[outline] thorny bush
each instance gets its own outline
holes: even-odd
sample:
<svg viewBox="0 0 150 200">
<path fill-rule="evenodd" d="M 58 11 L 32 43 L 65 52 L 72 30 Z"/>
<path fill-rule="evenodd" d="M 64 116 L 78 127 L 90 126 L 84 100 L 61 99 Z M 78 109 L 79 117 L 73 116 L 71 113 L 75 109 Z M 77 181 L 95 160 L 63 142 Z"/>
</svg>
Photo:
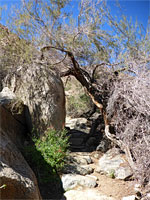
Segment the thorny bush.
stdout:
<svg viewBox="0 0 150 200">
<path fill-rule="evenodd" d="M 139 62 L 132 62 L 132 74 L 128 73 L 122 76 L 116 81 L 114 91 L 112 95 L 109 99 L 107 108 L 107 112 L 110 118 L 112 118 L 111 123 L 114 125 L 116 137 L 129 147 L 133 160 L 135 164 L 135 170 L 134 168 L 135 177 L 145 186 L 150 180 L 150 72 L 148 64 L 144 64 Z"/>
</svg>

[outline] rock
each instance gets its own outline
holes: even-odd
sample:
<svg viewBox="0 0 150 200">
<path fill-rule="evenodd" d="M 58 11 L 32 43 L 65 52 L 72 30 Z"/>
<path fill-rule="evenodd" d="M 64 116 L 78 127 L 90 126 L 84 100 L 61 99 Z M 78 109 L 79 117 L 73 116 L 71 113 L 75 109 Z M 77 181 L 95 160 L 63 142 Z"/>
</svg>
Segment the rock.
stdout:
<svg viewBox="0 0 150 200">
<path fill-rule="evenodd" d="M 104 173 L 110 175 L 111 177 L 113 172 L 113 177 L 115 177 L 117 179 L 123 179 L 123 180 L 128 178 L 128 177 L 132 176 L 132 172 L 128 164 L 125 160 L 121 154 L 116 154 L 116 151 L 115 154 L 113 149 L 111 150 L 110 150 L 99 159 L 99 166 L 97 170 L 97 171 L 99 170 Z"/>
<path fill-rule="evenodd" d="M 94 153 L 93 157 L 96 159 L 98 159 L 100 156 L 100 154 L 98 153 Z"/>
<path fill-rule="evenodd" d="M 115 200 L 115 199 L 111 197 L 107 197 L 106 195 L 103 195 L 99 192 L 92 189 L 87 189 L 83 191 L 77 190 L 72 190 L 68 191 L 64 194 L 65 198 L 62 198 L 62 200 L 66 199 L 67 200 Z"/>
<path fill-rule="evenodd" d="M 149 200 L 150 198 L 150 193 L 147 193 L 146 195 L 146 199 L 144 198 L 140 199 L 143 200 Z"/>
<path fill-rule="evenodd" d="M 26 117 L 27 109 L 21 102 L 19 103 L 16 98 L 15 94 L 10 91 L 9 88 L 4 88 L 0 94 L 0 126 L 1 130 L 7 134 L 11 140 L 18 148 L 22 148 L 22 146 L 25 140 L 25 136 L 28 130 L 27 131 Z"/>
<path fill-rule="evenodd" d="M 92 164 L 93 162 L 90 156 L 83 156 L 84 160 L 85 158 L 88 164 Z"/>
<path fill-rule="evenodd" d="M 103 170 L 102 172 L 101 166 L 100 168 L 99 166 L 95 168 L 95 172 L 102 174 L 101 175 L 105 174 Z"/>
<path fill-rule="evenodd" d="M 137 192 L 141 191 L 142 187 L 142 185 L 140 184 L 135 184 L 134 186 L 134 190 Z"/>
<path fill-rule="evenodd" d="M 14 92 L 17 98 L 22 100 L 24 105 L 28 106 L 32 121 L 32 126 L 30 132 L 33 128 L 41 134 L 49 127 L 51 127 L 57 130 L 63 128 L 65 123 L 65 98 L 63 85 L 61 80 L 59 76 L 54 71 L 50 69 L 50 67 L 47 68 L 43 65 L 35 62 L 31 65 L 24 64 L 24 66 L 20 66 L 16 69 L 15 73 L 9 74 L 5 79 L 3 85 L 10 88 L 11 91 Z"/>
<path fill-rule="evenodd" d="M 82 155 L 83 156 L 75 156 L 73 157 L 73 161 L 79 164 L 85 165 L 93 163 L 92 162 L 92 160 L 90 156 L 86 156 Z"/>
<path fill-rule="evenodd" d="M 14 99 L 16 99 L 16 95 L 7 87 L 4 87 L 2 91 L 0 93 L 0 103 L 2 103 L 5 102 L 3 103 L 9 102 Z"/>
<path fill-rule="evenodd" d="M 115 176 L 117 179 L 121 179 L 124 180 L 131 176 L 132 176 L 132 172 L 130 168 L 126 166 L 127 167 L 122 167 L 120 166 L 119 168 L 115 170 Z"/>
<path fill-rule="evenodd" d="M 0 181 L 1 186 L 5 185 L 5 189 L 1 188 L 1 199 L 41 199 L 35 175 L 19 151 L 9 138 L 6 133 L 1 130 L 0 131 L 0 139 L 1 137 L 0 144 L 0 153 L 1 157 L 0 158 L 0 177 L 1 183 Z"/>
<path fill-rule="evenodd" d="M 87 165 L 88 163 L 86 159 L 84 158 L 78 158 L 77 161 L 79 164 Z"/>
<path fill-rule="evenodd" d="M 86 170 L 88 175 L 94 172 L 94 169 L 92 167 L 88 166 L 80 166 Z"/>
<path fill-rule="evenodd" d="M 97 181 L 92 178 L 87 177 L 79 175 L 67 174 L 68 175 L 63 175 L 61 179 L 62 181 L 63 187 L 65 191 L 75 188 L 78 185 L 85 187 L 93 188 L 96 187 L 97 183 L 95 182 Z"/>
<path fill-rule="evenodd" d="M 107 139 L 103 139 L 98 146 L 97 145 L 96 151 L 100 151 L 104 153 L 110 149 L 110 141 L 109 143 Z"/>
<path fill-rule="evenodd" d="M 92 175 L 86 175 L 86 177 L 89 177 L 95 179 L 97 182 L 98 180 L 98 178 L 96 176 Z"/>
<path fill-rule="evenodd" d="M 19 149 L 23 149 L 23 145 L 26 140 L 27 127 L 25 113 L 26 107 L 20 102 L 16 98 L 15 94 L 7 88 L 4 88 L 0 94 L 0 156 L 0 186 L 4 186 L 6 187 L 1 189 L 1 198 L 4 199 L 41 199 L 38 187 L 36 178 L 33 172 L 27 163 L 24 159 Z"/>
<path fill-rule="evenodd" d="M 87 123 L 87 119 L 85 118 L 76 118 L 66 117 L 66 126 L 69 127 L 71 128 L 69 129 L 75 129 L 80 126 L 85 126 L 83 125 Z"/>
<path fill-rule="evenodd" d="M 90 130 L 91 129 L 86 126 L 87 122 L 87 119 L 85 118 L 76 118 L 66 117 L 66 127 L 70 127 L 68 128 L 73 129 L 80 131 L 82 131 L 86 133 L 89 133 Z"/>
<path fill-rule="evenodd" d="M 88 166 L 82 166 L 74 164 L 69 164 L 65 166 L 63 170 L 63 173 L 66 174 L 74 174 L 85 175 L 93 173 L 94 170 L 92 170 L 94 169 Z"/>
<path fill-rule="evenodd" d="M 63 171 L 63 173 L 67 173 L 76 174 L 85 175 L 93 173 L 94 169 L 88 165 L 91 164 L 93 162 L 91 158 L 87 153 L 82 153 L 82 155 L 80 151 L 80 153 L 76 154 L 78 153 L 70 153 L 70 154 L 67 158 L 67 163 Z"/>
<path fill-rule="evenodd" d="M 137 200 L 136 196 L 134 195 L 130 195 L 132 196 L 123 197 L 122 200 Z"/>
</svg>

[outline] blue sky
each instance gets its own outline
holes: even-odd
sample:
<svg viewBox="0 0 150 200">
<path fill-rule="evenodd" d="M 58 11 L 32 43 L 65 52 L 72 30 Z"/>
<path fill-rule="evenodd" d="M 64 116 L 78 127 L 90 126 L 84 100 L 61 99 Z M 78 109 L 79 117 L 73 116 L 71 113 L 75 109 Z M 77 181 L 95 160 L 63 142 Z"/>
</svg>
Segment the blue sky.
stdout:
<svg viewBox="0 0 150 200">
<path fill-rule="evenodd" d="M 128 18 L 132 17 L 132 18 L 135 23 L 136 19 L 137 19 L 140 24 L 143 24 L 144 28 L 146 29 L 148 22 L 148 16 L 150 16 L 150 0 L 118 0 L 121 6 L 121 12 L 125 14 Z M 8 9 L 7 10 L 3 12 L 2 20 L 0 22 L 1 23 L 5 25 L 8 14 L 12 5 L 20 5 L 21 0 L 0 0 L 0 6 L 2 6 L 6 5 Z M 117 1 L 112 0 L 108 0 L 108 5 L 109 5 L 113 15 L 115 16 L 116 15 L 117 17 L 120 13 L 119 9 L 115 6 L 116 2 Z M 78 0 L 77 0 L 73 2 L 78 2 Z"/>
<path fill-rule="evenodd" d="M 136 19 L 137 19 L 140 24 L 143 24 L 144 28 L 146 28 L 148 24 L 148 18 L 150 15 L 150 0 L 119 0 L 119 2 L 121 6 L 122 11 L 128 18 L 132 17 L 132 18 L 135 23 Z M 117 15 L 118 14 L 116 10 L 114 4 L 115 6 L 115 1 L 111 1 L 109 0 L 108 3 L 109 4 L 112 11 L 113 15 Z"/>
</svg>

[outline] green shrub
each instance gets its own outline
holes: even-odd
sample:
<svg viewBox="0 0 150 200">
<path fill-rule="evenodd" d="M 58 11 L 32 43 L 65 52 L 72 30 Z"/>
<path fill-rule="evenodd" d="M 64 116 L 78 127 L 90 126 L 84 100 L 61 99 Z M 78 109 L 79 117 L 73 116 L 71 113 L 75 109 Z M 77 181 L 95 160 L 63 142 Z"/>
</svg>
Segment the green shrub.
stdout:
<svg viewBox="0 0 150 200">
<path fill-rule="evenodd" d="M 111 170 L 110 171 L 108 175 L 110 178 L 114 179 L 115 177 L 115 170 L 113 169 Z"/>
<path fill-rule="evenodd" d="M 66 130 L 61 131 L 57 131 L 49 129 L 47 131 L 42 138 L 39 139 L 35 138 L 33 139 L 35 143 L 36 150 L 41 153 L 42 156 L 48 165 L 49 164 L 55 171 L 59 171 L 64 167 L 65 161 L 66 155 L 67 157 L 69 143 L 68 142 L 68 136 L 66 136 Z"/>
<path fill-rule="evenodd" d="M 85 94 L 79 94 L 77 95 L 73 95 L 68 97 L 67 102 L 67 110 L 69 114 L 69 115 L 74 116 L 79 116 L 85 112 L 87 112 L 91 106 L 91 101 L 90 97 Z"/>
</svg>

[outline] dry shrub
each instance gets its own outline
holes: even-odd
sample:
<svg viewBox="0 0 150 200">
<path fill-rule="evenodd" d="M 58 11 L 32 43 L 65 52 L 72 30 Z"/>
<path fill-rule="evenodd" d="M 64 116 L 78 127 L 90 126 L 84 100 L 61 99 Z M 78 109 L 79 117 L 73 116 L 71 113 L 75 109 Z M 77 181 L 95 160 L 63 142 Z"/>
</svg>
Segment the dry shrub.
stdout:
<svg viewBox="0 0 150 200">
<path fill-rule="evenodd" d="M 136 178 L 144 185 L 150 182 L 150 72 L 148 64 L 132 62 L 132 74 L 128 73 L 118 78 L 118 81 L 116 81 L 114 91 L 108 102 L 107 110 L 109 117 L 113 120 L 110 122 L 114 125 L 116 137 L 129 147 L 135 166 L 134 173 Z"/>
</svg>

